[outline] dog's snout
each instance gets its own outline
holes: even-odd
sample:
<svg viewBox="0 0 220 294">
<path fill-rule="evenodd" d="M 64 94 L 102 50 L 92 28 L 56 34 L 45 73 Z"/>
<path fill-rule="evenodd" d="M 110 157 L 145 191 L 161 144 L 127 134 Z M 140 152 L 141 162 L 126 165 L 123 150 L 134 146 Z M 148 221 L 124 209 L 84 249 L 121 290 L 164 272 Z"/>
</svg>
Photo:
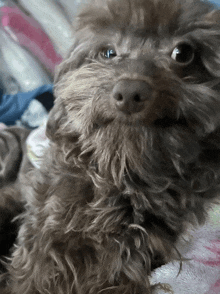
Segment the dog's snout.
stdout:
<svg viewBox="0 0 220 294">
<path fill-rule="evenodd" d="M 135 80 L 131 80 L 127 79 L 129 80 L 122 80 L 117 83 L 114 87 L 113 90 L 113 94 L 114 102 L 118 110 L 122 111 L 126 114 L 130 114 L 140 112 L 145 106 L 145 102 L 149 100 L 151 96 L 152 90 L 151 86 L 146 82 L 145 81 Z"/>
</svg>

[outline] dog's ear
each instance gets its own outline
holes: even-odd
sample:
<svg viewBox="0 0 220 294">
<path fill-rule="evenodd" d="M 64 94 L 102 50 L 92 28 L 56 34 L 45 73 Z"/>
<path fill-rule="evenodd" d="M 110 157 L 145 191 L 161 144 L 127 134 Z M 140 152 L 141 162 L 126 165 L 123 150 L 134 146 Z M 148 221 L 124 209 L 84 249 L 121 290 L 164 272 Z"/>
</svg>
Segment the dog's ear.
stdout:
<svg viewBox="0 0 220 294">
<path fill-rule="evenodd" d="M 65 134 L 65 130 L 71 133 L 71 130 L 69 130 L 71 123 L 67 124 L 68 117 L 65 107 L 61 98 L 60 94 L 65 86 L 65 82 L 68 74 L 69 77 L 72 72 L 81 66 L 85 61 L 87 53 L 83 46 L 80 45 L 80 41 L 76 40 L 74 45 L 69 54 L 67 58 L 56 68 L 55 79 L 54 81 L 55 85 L 54 89 L 55 103 L 52 109 L 49 114 L 46 131 L 47 137 L 53 141 L 59 140 L 59 137 L 63 137 Z"/>
<path fill-rule="evenodd" d="M 205 21 L 209 23 L 215 24 L 219 24 L 220 26 L 220 10 L 214 10 L 210 12 L 205 16 Z"/>
<path fill-rule="evenodd" d="M 82 66 L 85 62 L 89 62 L 91 48 L 94 41 L 94 36 L 96 35 L 93 30 L 90 26 L 94 24 L 97 17 L 97 10 L 94 9 L 94 5 L 96 5 L 95 0 L 90 7 L 86 7 L 82 6 L 81 10 L 75 20 L 73 24 L 74 36 L 73 45 L 66 57 L 61 64 L 57 67 L 55 75 L 55 85 L 59 81 L 61 77 L 63 77 L 66 73 L 76 69 Z M 101 23 L 104 27 L 105 22 Z M 93 16 L 94 20 L 90 18 Z M 92 14 L 92 9 L 94 11 Z"/>
<path fill-rule="evenodd" d="M 57 100 L 55 103 L 55 104 L 49 114 L 49 117 L 47 123 L 46 130 L 46 134 L 49 139 L 53 141 L 57 140 L 59 137 L 60 131 L 64 122 L 66 119 L 66 112 L 64 106 Z"/>
<path fill-rule="evenodd" d="M 65 74 L 78 68 L 83 64 L 84 64 L 89 54 L 90 48 L 89 41 L 87 41 L 91 38 L 87 36 L 89 32 L 80 31 L 75 33 L 75 39 L 73 45 L 65 59 L 61 62 L 61 64 L 57 66 L 54 79 L 55 84 L 60 81 L 60 80 Z"/>
<path fill-rule="evenodd" d="M 89 37 L 84 35 L 88 34 L 80 31 L 76 31 L 74 44 L 67 56 L 56 69 L 54 81 L 55 85 L 54 90 L 55 104 L 50 112 L 46 132 L 47 136 L 53 141 L 55 140 L 59 140 L 59 136 L 65 136 L 65 130 L 71 134 L 71 123 L 67 124 L 67 113 L 64 105 L 60 98 L 60 93 L 65 85 L 67 75 L 70 76 L 73 71 L 77 69 L 86 62 L 89 52 L 90 48 L 91 47 L 87 45 Z"/>
<path fill-rule="evenodd" d="M 211 76 L 219 78 L 220 76 L 220 10 L 213 10 L 205 15 L 202 20 L 202 28 L 195 31 L 194 36 L 200 45 L 201 60 Z"/>
</svg>

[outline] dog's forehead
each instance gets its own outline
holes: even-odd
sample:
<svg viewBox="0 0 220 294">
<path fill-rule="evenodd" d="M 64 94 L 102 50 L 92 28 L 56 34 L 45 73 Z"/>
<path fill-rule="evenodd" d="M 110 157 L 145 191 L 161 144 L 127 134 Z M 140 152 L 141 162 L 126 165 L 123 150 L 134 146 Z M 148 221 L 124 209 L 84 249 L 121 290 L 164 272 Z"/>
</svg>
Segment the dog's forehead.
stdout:
<svg viewBox="0 0 220 294">
<path fill-rule="evenodd" d="M 212 5 L 199 0 L 93 0 L 79 15 L 77 27 L 79 30 L 86 27 L 92 30 L 98 31 L 107 29 L 113 32 L 119 30 L 124 32 L 129 31 L 129 33 L 138 36 L 145 36 L 151 34 L 157 35 L 160 37 L 165 35 L 168 33 L 173 34 L 182 27 L 188 26 L 191 22 L 195 22 L 202 19 L 209 11 L 213 9 Z"/>
<path fill-rule="evenodd" d="M 102 44 L 104 49 L 106 45 L 114 46 L 120 56 L 129 56 L 133 58 L 145 54 L 152 56 L 163 53 L 167 53 L 171 51 L 177 43 L 177 41 L 185 41 L 185 32 L 192 30 L 196 23 L 200 23 L 213 8 L 212 4 L 198 0 L 93 0 L 90 5 L 86 6 L 79 15 L 76 27 L 76 36 L 81 44 L 85 39 L 90 48 L 99 49 Z"/>
</svg>

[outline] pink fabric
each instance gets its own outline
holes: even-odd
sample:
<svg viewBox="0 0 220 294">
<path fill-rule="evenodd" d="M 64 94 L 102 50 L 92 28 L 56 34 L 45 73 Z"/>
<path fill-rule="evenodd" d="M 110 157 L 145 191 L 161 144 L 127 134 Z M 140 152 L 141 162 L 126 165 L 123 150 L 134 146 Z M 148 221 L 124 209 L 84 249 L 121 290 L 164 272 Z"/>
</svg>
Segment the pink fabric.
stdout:
<svg viewBox="0 0 220 294">
<path fill-rule="evenodd" d="M 26 15 L 15 6 L 11 7 L 4 6 L 0 8 L 1 16 L 1 21 L 2 25 L 6 32 L 8 32 L 11 36 L 11 37 L 29 50 L 39 59 L 41 63 L 45 65 L 50 72 L 54 73 L 55 67 L 57 65 L 62 61 L 62 57 L 55 51 L 53 46 L 50 40 L 37 21 L 30 17 Z"/>
<path fill-rule="evenodd" d="M 220 294 L 220 228 L 213 226 L 212 222 L 207 222 L 204 226 L 194 229 L 181 239 L 178 250 L 180 251 L 185 259 L 182 263 L 182 270 L 179 272 L 180 265 L 178 261 L 171 262 L 155 270 L 155 271 L 152 275 L 152 284 L 164 283 L 170 285 L 171 288 L 174 294 Z M 157 294 L 165 294 L 165 291 L 160 290 L 155 292 Z"/>
<path fill-rule="evenodd" d="M 220 278 L 209 290 L 206 294 L 219 294 L 220 292 Z"/>
<path fill-rule="evenodd" d="M 208 260 L 206 256 L 206 258 L 198 258 L 200 259 L 195 258 L 195 260 L 209 266 L 218 267 L 220 267 L 220 240 L 212 240 L 209 246 L 204 246 L 204 248 L 208 250 L 210 252 Z"/>
<path fill-rule="evenodd" d="M 220 267 L 220 240 L 213 240 L 210 248 L 205 246 L 206 250 L 207 249 L 213 253 L 214 253 L 215 257 L 212 257 L 214 258 L 207 261 L 203 260 L 200 261 L 207 265 L 209 265 L 215 267 Z M 215 284 L 211 286 L 209 290 L 206 294 L 219 294 L 220 292 L 220 276 L 219 279 Z"/>
</svg>

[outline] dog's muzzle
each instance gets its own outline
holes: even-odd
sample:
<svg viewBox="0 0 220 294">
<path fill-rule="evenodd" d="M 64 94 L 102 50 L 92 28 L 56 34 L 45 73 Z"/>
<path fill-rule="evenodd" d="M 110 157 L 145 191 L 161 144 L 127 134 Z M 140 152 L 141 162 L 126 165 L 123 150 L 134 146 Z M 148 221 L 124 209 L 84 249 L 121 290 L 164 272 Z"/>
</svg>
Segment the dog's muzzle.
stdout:
<svg viewBox="0 0 220 294">
<path fill-rule="evenodd" d="M 136 113 L 141 112 L 147 108 L 154 95 L 153 84 L 153 80 L 152 78 L 156 70 L 156 66 L 152 60 L 140 59 L 128 59 L 120 63 L 120 69 L 125 72 L 115 84 L 112 91 L 112 99 L 115 106 L 117 110 L 118 110 L 126 115 L 131 115 Z"/>
</svg>

